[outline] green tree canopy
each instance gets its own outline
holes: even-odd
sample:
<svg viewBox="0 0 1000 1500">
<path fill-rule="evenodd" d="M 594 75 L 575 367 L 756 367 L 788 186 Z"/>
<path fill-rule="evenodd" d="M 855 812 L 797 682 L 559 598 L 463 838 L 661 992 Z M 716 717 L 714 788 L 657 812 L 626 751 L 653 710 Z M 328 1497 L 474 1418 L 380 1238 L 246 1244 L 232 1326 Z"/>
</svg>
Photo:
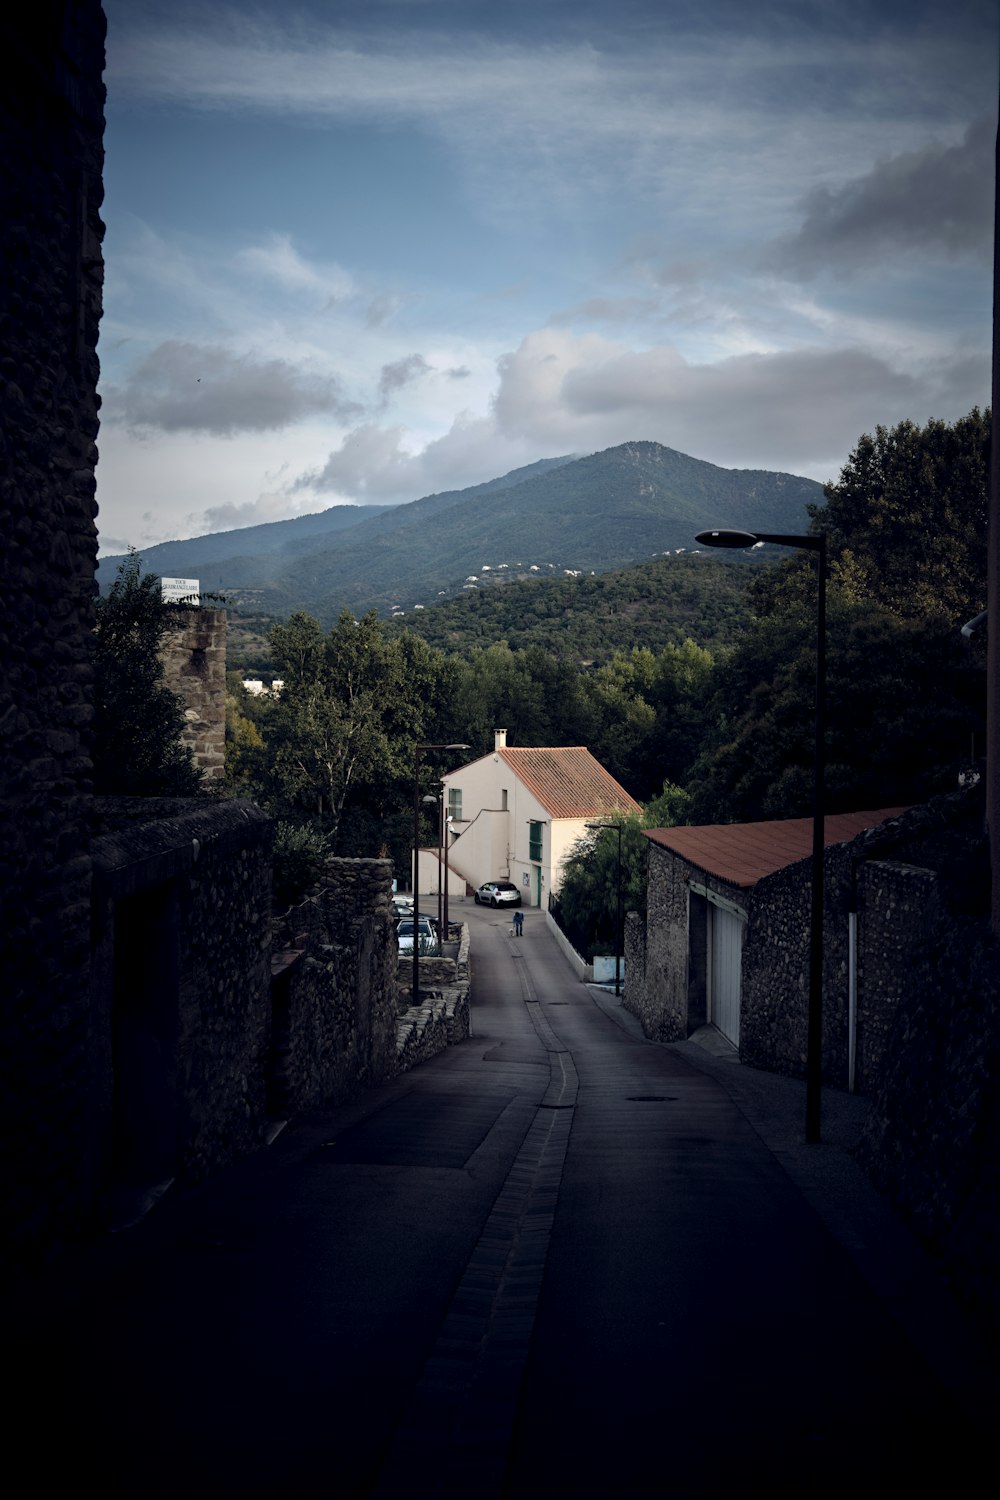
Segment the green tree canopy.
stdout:
<svg viewBox="0 0 1000 1500">
<path fill-rule="evenodd" d="M 905 421 L 890 429 L 878 426 L 874 435 L 863 435 L 835 483 L 825 487 L 826 505 L 813 509 L 814 528 L 827 531 L 831 550 L 832 578 L 846 599 L 872 601 L 907 621 L 938 616 L 959 625 L 985 607 L 990 414 L 976 409 L 951 425 L 933 419 L 923 429 Z"/>
<path fill-rule="evenodd" d="M 418 705 L 421 682 L 407 681 L 404 651 L 398 642 L 388 643 L 373 611 L 358 621 L 346 610 L 326 636 L 315 619 L 301 612 L 272 630 L 270 646 L 285 688 L 269 716 L 267 744 L 269 750 L 272 804 L 285 803 L 315 813 L 333 842 L 336 837 L 346 799 L 351 789 L 380 780 L 392 781 L 401 774 L 405 747 L 418 737 L 421 717 Z"/>
<path fill-rule="evenodd" d="M 141 557 L 133 553 L 121 564 L 107 596 L 96 601 L 93 764 L 95 791 L 102 795 L 191 796 L 201 790 L 201 778 L 189 748 L 179 740 L 185 724 L 182 701 L 166 687 L 159 651 L 168 632 L 173 611 L 162 603 L 160 580 L 155 574 L 141 573 Z"/>
</svg>

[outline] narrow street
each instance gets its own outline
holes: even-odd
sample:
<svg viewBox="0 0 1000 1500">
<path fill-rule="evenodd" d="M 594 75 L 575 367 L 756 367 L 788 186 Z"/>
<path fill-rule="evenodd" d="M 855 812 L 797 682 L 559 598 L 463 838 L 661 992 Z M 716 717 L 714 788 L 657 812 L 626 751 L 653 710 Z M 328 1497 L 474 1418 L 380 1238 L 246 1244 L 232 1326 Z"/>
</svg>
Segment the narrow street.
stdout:
<svg viewBox="0 0 1000 1500">
<path fill-rule="evenodd" d="M 869 1205 L 852 1212 L 852 1164 L 838 1165 L 840 1234 L 817 1209 L 822 1173 L 808 1192 L 726 1084 L 673 1049 L 649 1045 L 575 979 L 537 911 L 527 911 L 523 940 L 509 937 L 509 915 L 468 905 L 461 912 L 473 925 L 473 1037 L 355 1104 L 292 1123 L 268 1151 L 157 1207 L 143 1222 L 6 1299 L 5 1319 L 17 1393 L 7 1426 L 34 1490 L 66 1493 L 84 1483 L 127 1496 L 721 1496 L 748 1482 L 774 1495 L 835 1495 L 845 1486 L 944 1482 L 961 1494 L 979 1454 L 977 1413 L 960 1413 L 955 1395 L 975 1374 L 946 1302 L 922 1305 L 923 1283 Z M 799 1085 L 756 1079 L 775 1118 Z M 956 1378 L 948 1392 L 936 1373 L 958 1349 Z M 903 1330 L 916 1327 L 931 1364 Z"/>
</svg>

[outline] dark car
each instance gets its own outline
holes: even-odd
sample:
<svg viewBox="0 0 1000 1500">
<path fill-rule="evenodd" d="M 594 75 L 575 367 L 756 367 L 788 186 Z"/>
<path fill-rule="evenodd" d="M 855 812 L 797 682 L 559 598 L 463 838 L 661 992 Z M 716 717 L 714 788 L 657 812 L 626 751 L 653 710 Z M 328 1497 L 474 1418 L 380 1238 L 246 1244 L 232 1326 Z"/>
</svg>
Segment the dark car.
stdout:
<svg viewBox="0 0 1000 1500">
<path fill-rule="evenodd" d="M 496 908 L 502 906 L 513 906 L 521 904 L 521 896 L 517 887 L 510 881 L 499 880 L 486 882 L 477 889 L 474 895 L 475 904 L 488 905 Z"/>
</svg>

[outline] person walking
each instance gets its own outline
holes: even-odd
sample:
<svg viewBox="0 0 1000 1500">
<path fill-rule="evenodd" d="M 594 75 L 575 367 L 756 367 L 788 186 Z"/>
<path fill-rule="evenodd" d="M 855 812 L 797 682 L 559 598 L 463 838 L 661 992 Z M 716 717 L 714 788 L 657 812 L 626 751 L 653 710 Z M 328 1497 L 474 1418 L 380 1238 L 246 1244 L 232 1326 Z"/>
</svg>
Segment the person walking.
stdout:
<svg viewBox="0 0 1000 1500">
<path fill-rule="evenodd" d="M 523 911 L 517 910 L 514 915 L 513 919 L 515 936 L 520 937 L 523 932 Z"/>
</svg>

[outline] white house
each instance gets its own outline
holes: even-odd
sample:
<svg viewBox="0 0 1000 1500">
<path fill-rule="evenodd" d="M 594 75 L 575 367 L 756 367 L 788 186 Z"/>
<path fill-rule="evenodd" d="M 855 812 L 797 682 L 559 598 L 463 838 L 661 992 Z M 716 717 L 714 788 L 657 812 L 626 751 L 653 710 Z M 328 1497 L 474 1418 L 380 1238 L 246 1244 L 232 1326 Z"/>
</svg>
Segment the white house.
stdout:
<svg viewBox="0 0 1000 1500">
<path fill-rule="evenodd" d="M 564 862 L 577 841 L 586 836 L 586 822 L 611 818 L 620 813 L 641 813 L 641 807 L 583 746 L 551 748 L 508 747 L 505 730 L 496 730 L 494 751 L 443 777 L 453 838 L 449 851 L 449 863 L 473 888 L 490 879 L 510 879 L 519 887 L 525 905 L 541 906 L 560 886 Z"/>
</svg>

